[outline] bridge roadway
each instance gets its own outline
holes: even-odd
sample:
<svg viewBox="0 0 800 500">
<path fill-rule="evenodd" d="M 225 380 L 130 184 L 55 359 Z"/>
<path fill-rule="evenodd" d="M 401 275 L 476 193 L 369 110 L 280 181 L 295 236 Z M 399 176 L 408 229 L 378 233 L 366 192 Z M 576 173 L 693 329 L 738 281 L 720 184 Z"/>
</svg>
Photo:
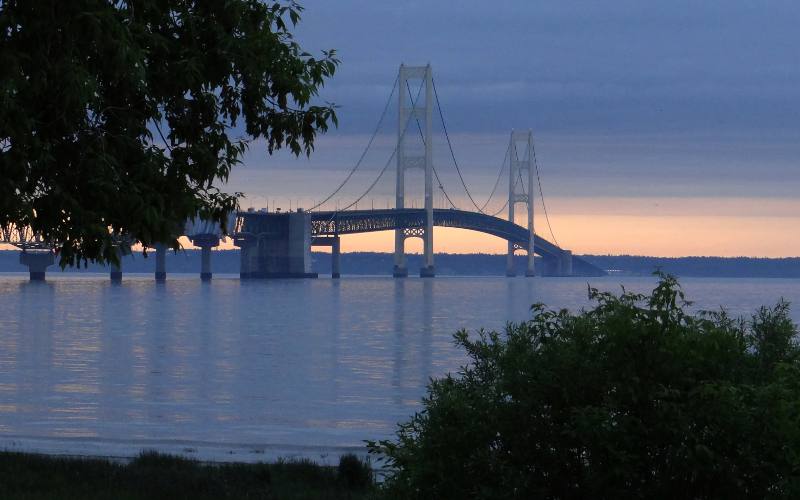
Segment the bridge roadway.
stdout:
<svg viewBox="0 0 800 500">
<path fill-rule="evenodd" d="M 234 244 L 241 248 L 241 278 L 276 278 L 317 277 L 311 268 L 311 246 L 332 245 L 333 259 L 333 275 L 338 278 L 340 245 L 339 240 L 341 235 L 401 229 L 410 237 L 421 236 L 426 222 L 425 209 L 398 209 L 359 210 L 316 212 L 283 212 L 249 211 L 232 214 L 228 225 L 233 229 Z M 518 249 L 526 250 L 528 246 L 528 229 L 499 218 L 479 213 L 452 209 L 433 209 L 433 226 L 458 228 L 486 233 L 509 241 Z M 535 253 L 542 258 L 540 273 L 544 275 L 568 275 L 597 276 L 605 274 L 602 270 L 535 234 L 534 245 Z M 17 241 L 5 235 L 4 241 L 21 248 L 20 262 L 29 267 L 31 279 L 44 279 L 46 268 L 54 263 L 53 245 L 45 245 L 36 238 L 21 238 Z M 211 247 L 218 245 L 222 235 L 218 224 L 193 221 L 186 225 L 184 233 L 203 250 L 201 276 L 205 280 L 211 279 Z M 166 249 L 165 245 L 156 245 L 156 279 L 161 282 L 166 278 L 165 257 Z M 121 268 L 116 268 L 111 271 L 112 279 L 121 280 Z"/>
<path fill-rule="evenodd" d="M 416 237 L 425 226 L 425 209 L 404 208 L 398 209 L 358 210 L 313 212 L 305 214 L 312 245 L 324 245 L 335 244 L 338 251 L 338 237 L 333 244 L 334 238 L 342 235 L 401 229 Z M 440 227 L 452 227 L 485 233 L 512 242 L 516 248 L 526 250 L 528 245 L 528 229 L 509 221 L 475 212 L 452 209 L 433 209 L 433 225 Z M 534 241 L 534 252 L 542 257 L 544 275 L 570 275 L 597 276 L 605 274 L 602 270 L 535 234 Z M 239 212 L 238 232 L 242 236 L 246 234 L 254 236 L 259 233 L 266 236 L 277 229 L 270 221 L 278 214 L 267 214 L 263 212 Z M 248 246 L 242 237 L 235 237 L 243 248 Z M 284 240 L 285 233 L 277 237 Z M 294 218 L 300 214 L 293 213 Z"/>
<path fill-rule="evenodd" d="M 425 209 L 391 209 L 315 212 L 311 213 L 311 236 L 328 236 L 400 229 L 419 229 L 425 227 Z M 502 219 L 474 212 L 452 209 L 433 209 L 434 226 L 467 229 L 493 235 L 510 241 L 522 249 L 527 248 L 528 232 L 526 228 Z M 563 254 L 564 250 L 537 235 L 534 242 L 536 253 L 542 256 L 557 258 Z"/>
<path fill-rule="evenodd" d="M 331 211 L 312 212 L 311 215 L 311 237 L 321 237 L 400 229 L 420 229 L 425 227 L 425 209 L 399 209 L 355 210 L 337 212 Z M 528 232 L 527 228 L 499 218 L 479 213 L 454 209 L 433 209 L 433 226 L 460 228 L 489 234 L 509 241 L 522 250 L 528 248 Z M 566 274 L 587 275 L 601 275 L 605 273 L 600 269 L 582 259 L 573 256 L 567 251 L 536 234 L 534 241 L 535 253 L 541 256 L 549 266 L 556 266 L 555 262 L 560 262 L 571 256 L 572 260 L 572 272 Z M 549 269 L 547 274 L 564 274 L 555 269 Z"/>
</svg>

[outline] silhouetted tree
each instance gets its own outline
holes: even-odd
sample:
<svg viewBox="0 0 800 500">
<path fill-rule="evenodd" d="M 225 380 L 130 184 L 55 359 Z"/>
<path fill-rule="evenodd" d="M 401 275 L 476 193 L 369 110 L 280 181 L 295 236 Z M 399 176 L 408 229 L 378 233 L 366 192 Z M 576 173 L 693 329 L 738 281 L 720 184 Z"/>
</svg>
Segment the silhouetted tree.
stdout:
<svg viewBox="0 0 800 500">
<path fill-rule="evenodd" d="M 302 51 L 289 30 L 298 21 L 301 7 L 293 1 L 230 0 L 222 1 L 146 0 L 3 0 L 0 4 L 0 224 L 27 224 L 46 238 L 59 243 L 62 266 L 88 260 L 114 259 L 109 232 L 125 234 L 145 244 L 173 240 L 174 227 L 195 214 L 221 221 L 224 214 L 236 206 L 236 196 L 219 191 L 219 181 L 225 181 L 253 139 L 263 139 L 267 153 L 286 146 L 296 154 L 311 152 L 315 135 L 337 121 L 332 105 L 311 105 L 319 89 L 339 64 L 332 50 L 316 58 Z"/>
</svg>

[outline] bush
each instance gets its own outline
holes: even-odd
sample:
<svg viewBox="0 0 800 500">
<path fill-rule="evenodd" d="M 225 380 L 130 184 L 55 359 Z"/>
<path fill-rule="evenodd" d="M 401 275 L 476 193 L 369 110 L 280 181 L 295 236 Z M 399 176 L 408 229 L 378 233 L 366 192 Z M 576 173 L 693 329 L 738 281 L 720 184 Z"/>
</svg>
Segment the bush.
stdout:
<svg viewBox="0 0 800 500">
<path fill-rule="evenodd" d="M 504 335 L 481 330 L 472 338 L 463 330 L 454 336 L 472 361 L 457 374 L 431 381 L 421 411 L 398 428 L 396 440 L 369 443 L 371 451 L 385 457 L 392 472 L 384 485 L 390 498 L 797 498 L 800 494 L 800 366 L 796 341 L 797 328 L 789 318 L 787 302 L 758 310 L 750 320 L 732 319 L 724 311 L 689 314 L 680 286 L 672 276 L 660 275 L 660 281 L 649 297 L 624 291 L 619 296 L 589 288 L 595 307 L 577 314 L 549 311 L 539 304 L 532 306 L 532 320 L 519 324 L 507 324 Z"/>
<path fill-rule="evenodd" d="M 373 484 L 373 475 L 370 462 L 361 459 L 354 454 L 350 453 L 341 456 L 339 462 L 337 471 L 339 481 L 343 483 L 348 489 L 365 489 Z"/>
</svg>

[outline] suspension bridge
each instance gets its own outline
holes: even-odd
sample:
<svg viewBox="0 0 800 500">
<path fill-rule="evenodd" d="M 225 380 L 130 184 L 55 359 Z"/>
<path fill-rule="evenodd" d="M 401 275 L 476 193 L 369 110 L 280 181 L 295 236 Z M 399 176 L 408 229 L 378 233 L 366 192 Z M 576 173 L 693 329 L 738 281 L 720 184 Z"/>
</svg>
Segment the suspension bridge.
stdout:
<svg viewBox="0 0 800 500">
<path fill-rule="evenodd" d="M 406 239 L 421 238 L 423 243 L 423 266 L 419 271 L 419 277 L 435 277 L 433 227 L 446 227 L 477 231 L 507 240 L 507 276 L 516 276 L 514 253 L 520 250 L 527 255 L 524 276 L 564 276 L 605 274 L 601 270 L 557 245 L 544 202 L 532 131 L 512 131 L 507 149 L 492 190 L 485 202 L 479 204 L 470 190 L 460 167 L 450 138 L 430 65 L 424 66 L 401 66 L 377 125 L 358 160 L 332 192 L 307 210 L 299 208 L 287 212 L 249 209 L 231 215 L 228 224 L 235 245 L 241 249 L 240 278 L 312 278 L 318 275 L 312 271 L 311 248 L 315 246 L 330 246 L 332 255 L 332 278 L 341 276 L 340 255 L 340 238 L 345 235 L 382 231 L 394 231 L 395 242 L 393 276 L 400 278 L 409 274 L 406 262 Z M 392 152 L 368 187 L 340 209 L 337 198 L 356 177 L 386 118 L 396 93 L 397 102 L 397 138 Z M 54 263 L 53 243 L 43 240 L 28 229 L 11 226 L 0 229 L 0 242 L 18 247 L 21 251 L 20 262 L 29 267 L 31 280 L 44 279 L 46 268 Z M 434 111 L 438 115 L 460 186 L 469 202 L 468 209 L 458 207 L 443 183 L 444 176 L 435 168 L 433 150 Z M 193 219 L 185 224 L 184 233 L 194 245 L 201 248 L 201 279 L 210 280 L 212 276 L 211 249 L 218 246 L 224 236 L 218 224 Z M 358 206 L 387 175 L 394 166 L 394 208 L 359 210 Z M 424 186 L 423 208 L 407 207 L 407 172 L 421 169 Z M 546 239 L 534 231 L 534 207 L 537 191 L 552 241 Z M 159 281 L 166 279 L 165 245 L 155 245 L 155 278 Z M 505 175 L 509 188 L 501 206 L 493 211 L 488 209 Z M 516 223 L 516 207 L 523 205 L 525 226 Z M 118 267 L 111 270 L 111 280 L 121 280 L 122 270 Z M 446 207 L 434 208 L 434 194 L 439 194 Z M 129 245 L 120 245 L 120 253 L 130 252 Z M 537 269 L 535 255 L 541 256 L 541 269 Z M 325 209 L 335 201 L 337 209 Z M 498 217 L 506 211 L 507 219 Z M 412 82 L 418 89 L 412 93 Z"/>
</svg>

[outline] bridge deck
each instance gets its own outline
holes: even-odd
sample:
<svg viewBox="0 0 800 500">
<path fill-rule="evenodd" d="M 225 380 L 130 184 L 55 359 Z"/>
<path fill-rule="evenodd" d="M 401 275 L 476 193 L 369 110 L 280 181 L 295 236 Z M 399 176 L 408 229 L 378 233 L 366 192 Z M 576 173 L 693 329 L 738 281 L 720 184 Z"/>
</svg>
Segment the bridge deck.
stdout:
<svg viewBox="0 0 800 500">
<path fill-rule="evenodd" d="M 365 210 L 312 212 L 311 217 L 311 228 L 312 236 L 325 236 L 337 234 L 350 234 L 398 229 L 421 228 L 425 226 L 425 209 L 379 209 L 377 210 Z M 528 232 L 527 228 L 499 218 L 479 213 L 452 209 L 433 209 L 434 226 L 466 229 L 493 235 L 509 241 L 523 248 L 527 248 L 528 240 Z M 546 258 L 559 258 L 564 252 L 562 248 L 535 234 L 534 245 L 535 253 Z M 589 275 L 602 275 L 603 271 L 580 258 L 573 256 L 573 265 L 580 274 Z"/>
</svg>

